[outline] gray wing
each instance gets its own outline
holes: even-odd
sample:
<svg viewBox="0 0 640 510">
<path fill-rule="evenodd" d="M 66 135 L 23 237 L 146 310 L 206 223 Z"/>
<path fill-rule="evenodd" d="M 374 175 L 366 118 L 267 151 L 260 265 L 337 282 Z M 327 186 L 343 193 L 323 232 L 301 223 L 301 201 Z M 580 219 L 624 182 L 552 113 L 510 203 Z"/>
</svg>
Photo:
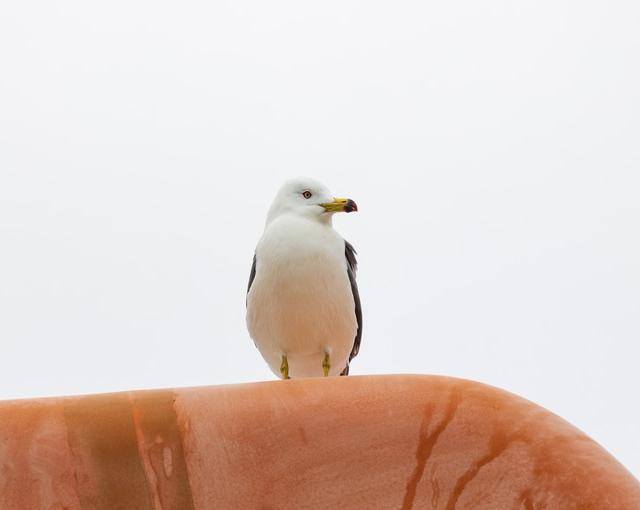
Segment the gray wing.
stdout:
<svg viewBox="0 0 640 510">
<path fill-rule="evenodd" d="M 247 290 L 247 296 L 249 292 L 256 275 L 256 255 L 254 254 L 252 266 L 249 279 Z"/>
<path fill-rule="evenodd" d="M 353 346 L 346 366 L 341 374 L 345 376 L 349 374 L 349 364 L 354 357 L 358 354 L 361 342 L 362 332 L 362 313 L 359 293 L 356 281 L 357 262 L 356 257 L 356 252 L 354 248 L 349 242 L 345 241 L 345 255 L 347 263 L 347 271 L 354 299 L 354 303 L 355 311 L 358 327 Z"/>
</svg>

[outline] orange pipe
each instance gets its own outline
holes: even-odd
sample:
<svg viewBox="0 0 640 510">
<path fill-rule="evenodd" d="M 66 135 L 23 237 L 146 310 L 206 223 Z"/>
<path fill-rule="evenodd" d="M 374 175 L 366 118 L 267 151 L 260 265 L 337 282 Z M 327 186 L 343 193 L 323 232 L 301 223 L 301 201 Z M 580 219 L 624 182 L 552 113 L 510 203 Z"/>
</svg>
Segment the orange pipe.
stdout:
<svg viewBox="0 0 640 510">
<path fill-rule="evenodd" d="M 91 396 L 0 402 L 0 509 L 34 509 L 156 509 L 418 509 L 636 509 L 640 508 L 640 484 L 627 470 L 595 442 L 562 419 L 532 403 L 501 390 L 473 382 L 434 376 L 354 376 L 346 378 L 306 379 L 171 390 L 143 391 Z"/>
</svg>

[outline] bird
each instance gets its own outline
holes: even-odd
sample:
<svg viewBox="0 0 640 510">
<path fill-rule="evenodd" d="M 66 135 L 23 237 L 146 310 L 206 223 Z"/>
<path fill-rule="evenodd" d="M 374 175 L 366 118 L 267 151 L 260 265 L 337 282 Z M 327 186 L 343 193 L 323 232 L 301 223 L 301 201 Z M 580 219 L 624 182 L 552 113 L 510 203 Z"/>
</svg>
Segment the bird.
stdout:
<svg viewBox="0 0 640 510">
<path fill-rule="evenodd" d="M 261 355 L 275 375 L 283 379 L 326 376 L 348 375 L 350 362 L 359 352 L 362 334 L 362 313 L 359 293 L 356 281 L 357 262 L 355 248 L 332 227 L 333 214 L 356 212 L 358 208 L 354 200 L 334 197 L 327 187 L 314 179 L 301 177 L 286 181 L 277 193 L 267 215 L 264 231 L 256 246 L 246 294 L 246 322 L 249 333 Z"/>
</svg>

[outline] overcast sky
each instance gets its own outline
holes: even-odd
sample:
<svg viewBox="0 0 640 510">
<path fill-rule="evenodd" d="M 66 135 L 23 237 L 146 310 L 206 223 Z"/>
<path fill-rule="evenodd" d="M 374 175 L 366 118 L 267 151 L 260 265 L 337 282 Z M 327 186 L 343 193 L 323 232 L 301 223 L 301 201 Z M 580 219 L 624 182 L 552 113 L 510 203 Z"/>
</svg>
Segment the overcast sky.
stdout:
<svg viewBox="0 0 640 510">
<path fill-rule="evenodd" d="M 508 389 L 556 412 L 598 440 L 638 476 L 640 472 L 640 370 L 640 3 L 629 1 L 522 1 L 384 2 L 333 0 L 318 2 L 246 2 L 48 1 L 3 2 L 0 16 L 0 399 L 274 379 L 247 335 L 244 319 L 246 286 L 254 248 L 274 193 L 285 178 L 306 174 L 324 182 L 338 195 L 356 199 L 361 212 L 336 218 L 335 226 L 359 250 L 359 283 L 364 315 L 364 338 L 351 373 L 432 373 L 473 379 Z"/>
</svg>

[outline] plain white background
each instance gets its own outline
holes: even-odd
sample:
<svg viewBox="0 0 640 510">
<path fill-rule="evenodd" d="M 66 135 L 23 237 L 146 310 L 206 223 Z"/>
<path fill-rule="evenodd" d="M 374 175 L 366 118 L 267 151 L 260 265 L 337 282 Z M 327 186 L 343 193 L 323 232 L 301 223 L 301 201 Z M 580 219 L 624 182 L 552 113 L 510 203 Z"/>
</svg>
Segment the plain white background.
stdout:
<svg viewBox="0 0 640 510">
<path fill-rule="evenodd" d="M 640 5 L 630 1 L 503 1 L 405 2 L 337 1 L 93 2 L 64 0 L 4 2 L 0 10 L 0 398 L 11 398 L 273 379 L 245 331 L 244 298 L 253 251 L 272 197 L 285 177 L 308 175 L 322 180 L 338 195 L 356 199 L 360 213 L 336 218 L 336 228 L 359 249 L 359 281 L 365 320 L 363 345 L 351 373 L 435 373 L 475 379 L 513 391 L 554 411 L 591 435 L 638 475 L 640 471 L 639 357 L 640 353 L 640 99 Z"/>
</svg>

